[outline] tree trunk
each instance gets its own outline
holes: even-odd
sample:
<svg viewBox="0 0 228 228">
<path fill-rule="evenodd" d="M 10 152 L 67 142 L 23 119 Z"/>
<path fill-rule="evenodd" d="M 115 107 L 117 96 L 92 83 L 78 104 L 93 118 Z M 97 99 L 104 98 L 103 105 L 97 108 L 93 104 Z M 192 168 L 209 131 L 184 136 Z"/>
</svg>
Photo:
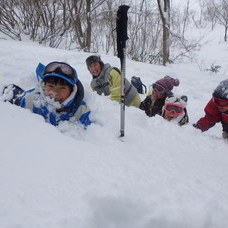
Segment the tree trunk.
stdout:
<svg viewBox="0 0 228 228">
<path fill-rule="evenodd" d="M 86 0 L 86 19 L 87 23 L 86 36 L 86 42 L 85 42 L 86 44 L 85 51 L 90 52 L 91 44 L 91 36 L 92 32 L 91 17 L 90 15 L 91 11 L 91 0 Z"/>
<path fill-rule="evenodd" d="M 169 60 L 169 49 L 170 41 L 169 43 L 170 31 L 170 0 L 162 0 L 157 0 L 159 10 L 163 26 L 163 41 L 162 45 L 163 49 L 162 51 L 163 55 L 163 65 L 167 65 L 166 64 Z M 163 1 L 163 7 L 162 5 L 162 1 Z"/>
</svg>

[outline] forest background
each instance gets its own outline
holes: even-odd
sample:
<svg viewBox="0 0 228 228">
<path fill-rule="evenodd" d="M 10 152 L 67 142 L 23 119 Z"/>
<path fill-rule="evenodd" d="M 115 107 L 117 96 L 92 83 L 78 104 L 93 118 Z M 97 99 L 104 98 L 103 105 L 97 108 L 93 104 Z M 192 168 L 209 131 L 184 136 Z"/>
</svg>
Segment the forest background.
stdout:
<svg viewBox="0 0 228 228">
<path fill-rule="evenodd" d="M 50 47 L 68 49 L 75 49 L 87 52 L 116 55 L 116 14 L 118 7 L 123 4 L 130 5 L 128 25 L 128 34 L 130 38 L 128 42 L 127 57 L 133 60 L 155 64 L 165 64 L 162 60 L 164 56 L 163 48 L 164 42 L 164 28 L 168 29 L 169 34 L 168 39 L 168 56 L 166 62 L 173 63 L 183 61 L 187 58 L 192 58 L 194 51 L 198 50 L 203 44 L 205 36 L 212 31 L 219 25 L 224 27 L 224 41 L 227 42 L 228 16 L 228 0 L 188 0 L 184 1 L 174 0 L 139 0 L 135 1 L 125 0 L 29 0 L 2 0 L 0 6 L 0 33 L 15 40 L 31 40 Z M 192 34 L 193 29 L 197 29 L 200 32 Z M 212 71 L 216 67 L 212 65 Z"/>
</svg>

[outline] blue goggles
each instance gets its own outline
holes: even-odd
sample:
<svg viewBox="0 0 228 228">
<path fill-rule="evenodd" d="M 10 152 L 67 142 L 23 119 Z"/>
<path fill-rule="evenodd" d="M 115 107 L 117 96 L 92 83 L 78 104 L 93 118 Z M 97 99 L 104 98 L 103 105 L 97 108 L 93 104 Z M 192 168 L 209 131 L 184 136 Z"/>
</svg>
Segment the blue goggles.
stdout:
<svg viewBox="0 0 228 228">
<path fill-rule="evenodd" d="M 75 85 L 77 80 L 77 74 L 75 69 L 69 65 L 65 63 L 61 62 L 50 62 L 45 68 L 43 76 L 43 79 L 47 77 L 48 77 L 52 76 L 61 78 L 65 80 L 72 85 Z"/>
<path fill-rule="evenodd" d="M 153 90 L 157 93 L 162 94 L 166 93 L 166 88 L 161 85 L 157 83 L 153 83 L 155 84 L 152 84 L 152 90 Z"/>
</svg>

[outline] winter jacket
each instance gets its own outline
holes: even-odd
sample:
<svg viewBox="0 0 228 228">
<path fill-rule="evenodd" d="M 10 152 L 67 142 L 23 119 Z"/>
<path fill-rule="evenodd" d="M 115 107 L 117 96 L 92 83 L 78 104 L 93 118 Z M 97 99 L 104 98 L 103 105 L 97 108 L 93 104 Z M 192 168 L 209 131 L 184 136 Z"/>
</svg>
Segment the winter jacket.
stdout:
<svg viewBox="0 0 228 228">
<path fill-rule="evenodd" d="M 82 99 L 78 100 L 77 97 L 78 95 L 80 98 L 80 94 L 78 94 L 77 86 L 75 86 L 73 91 L 71 94 L 63 104 L 59 104 L 58 102 L 54 102 L 43 94 L 41 87 L 40 87 L 26 91 L 18 100 L 17 102 L 19 106 L 25 108 L 30 109 L 34 113 L 38 114 L 44 117 L 45 121 L 50 123 L 56 127 L 60 122 L 65 120 L 73 122 L 78 121 L 85 126 L 92 124 L 89 118 L 90 111 L 87 105 Z"/>
<path fill-rule="evenodd" d="M 162 115 L 162 108 L 164 105 L 166 97 L 161 99 L 153 100 L 151 95 L 150 95 L 146 97 L 144 101 L 142 101 L 139 107 L 142 110 L 144 110 L 147 116 L 152 117 L 156 115 L 156 114 L 161 115 Z"/>
<path fill-rule="evenodd" d="M 110 64 L 105 64 L 102 69 L 100 75 L 96 77 L 94 75 L 91 84 L 91 88 L 95 91 L 100 95 L 103 94 L 106 96 L 110 96 L 110 99 L 113 100 L 120 102 L 121 94 L 121 76 L 117 69 L 111 67 Z M 140 101 L 141 103 L 140 97 L 138 93 L 136 88 L 130 84 L 130 83 L 125 77 L 125 105 L 139 107 Z"/>
<path fill-rule="evenodd" d="M 228 133 L 228 112 L 224 113 L 220 112 L 217 107 L 217 106 L 213 101 L 213 99 L 211 99 L 206 106 L 204 110 L 205 112 L 205 116 L 199 119 L 197 123 L 197 127 L 201 130 L 203 131 L 207 131 L 209 128 L 213 127 L 216 123 L 221 122 L 223 129 L 223 131 Z"/>
</svg>

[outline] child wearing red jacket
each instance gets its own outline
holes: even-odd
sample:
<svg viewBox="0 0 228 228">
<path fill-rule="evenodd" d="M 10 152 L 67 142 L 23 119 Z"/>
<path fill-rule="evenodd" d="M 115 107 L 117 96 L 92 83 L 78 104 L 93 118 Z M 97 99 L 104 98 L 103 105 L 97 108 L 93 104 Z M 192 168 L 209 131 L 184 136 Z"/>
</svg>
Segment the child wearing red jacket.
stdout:
<svg viewBox="0 0 228 228">
<path fill-rule="evenodd" d="M 220 82 L 220 83 L 214 91 L 213 94 L 212 99 L 209 101 L 204 110 L 205 112 L 205 116 L 199 119 L 196 124 L 193 124 L 194 127 L 199 129 L 203 132 L 214 126 L 216 123 L 221 122 L 223 130 L 222 134 L 223 138 L 228 139 L 228 79 L 225 80 Z"/>
</svg>

